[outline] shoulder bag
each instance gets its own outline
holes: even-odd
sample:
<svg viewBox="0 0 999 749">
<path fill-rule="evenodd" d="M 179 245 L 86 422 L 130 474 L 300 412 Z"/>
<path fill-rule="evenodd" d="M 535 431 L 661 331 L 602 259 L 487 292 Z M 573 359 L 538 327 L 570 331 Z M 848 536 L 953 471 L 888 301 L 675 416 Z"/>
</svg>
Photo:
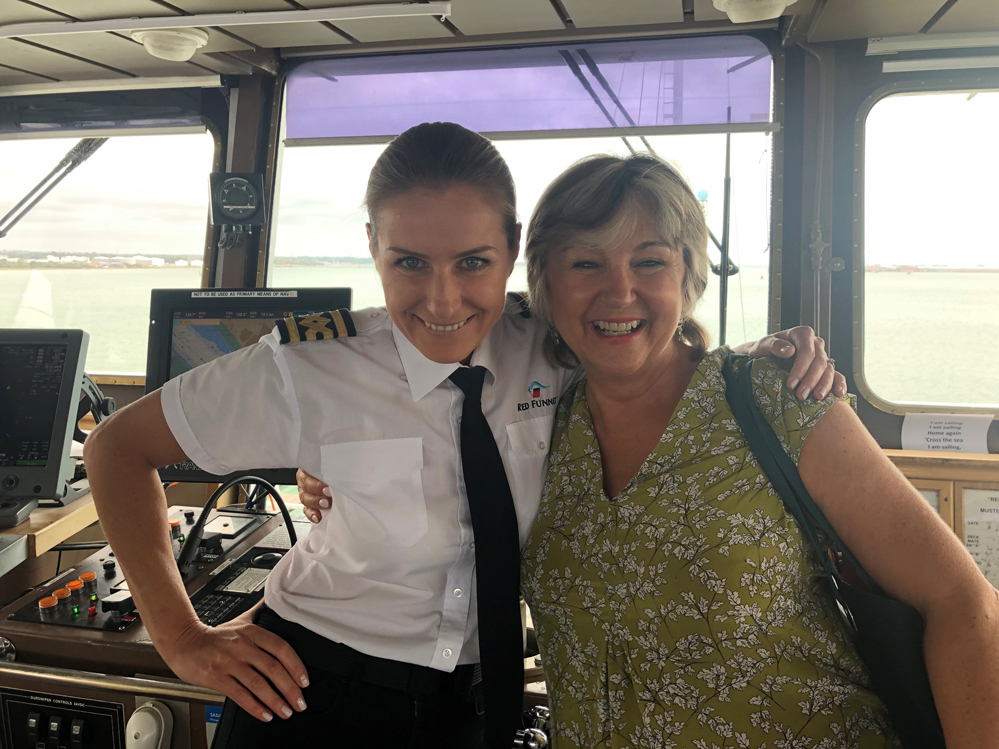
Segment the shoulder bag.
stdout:
<svg viewBox="0 0 999 749">
<path fill-rule="evenodd" d="M 734 363 L 741 356 L 730 353 L 723 366 L 727 398 L 745 438 L 786 509 L 797 521 L 805 538 L 817 555 L 830 592 L 835 614 L 852 640 L 866 668 L 875 690 L 887 708 L 895 730 L 905 749 L 945 749 L 945 740 L 931 690 L 923 653 L 924 620 L 916 609 L 887 595 L 866 572 L 829 523 L 804 486 L 795 464 L 784 450 L 772 428 L 760 412 L 753 394 L 751 362 L 746 361 L 737 373 Z"/>
</svg>

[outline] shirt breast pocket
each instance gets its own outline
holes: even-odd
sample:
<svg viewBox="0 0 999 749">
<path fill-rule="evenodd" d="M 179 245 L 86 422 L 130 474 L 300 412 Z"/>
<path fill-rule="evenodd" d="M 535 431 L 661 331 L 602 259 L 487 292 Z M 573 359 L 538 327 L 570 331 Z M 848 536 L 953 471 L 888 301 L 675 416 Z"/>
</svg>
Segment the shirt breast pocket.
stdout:
<svg viewBox="0 0 999 749">
<path fill-rule="evenodd" d="M 322 478 L 332 489 L 334 507 L 339 509 L 351 534 L 371 542 L 406 547 L 411 546 L 425 536 L 428 530 L 427 512 L 421 477 L 423 462 L 422 437 L 339 443 L 320 446 Z"/>
<path fill-rule="evenodd" d="M 549 415 L 507 424 L 506 428 L 511 450 L 508 457 L 513 478 L 512 488 L 515 496 L 522 545 L 526 540 L 538 510 L 549 448 L 549 442 L 552 429 L 552 419 Z"/>
</svg>

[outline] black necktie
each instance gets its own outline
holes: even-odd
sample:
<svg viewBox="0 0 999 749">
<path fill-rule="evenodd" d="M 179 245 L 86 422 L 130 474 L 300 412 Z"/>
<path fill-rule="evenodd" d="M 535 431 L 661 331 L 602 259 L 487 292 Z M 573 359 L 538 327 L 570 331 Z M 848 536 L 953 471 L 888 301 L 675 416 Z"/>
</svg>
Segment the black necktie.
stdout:
<svg viewBox="0 0 999 749">
<path fill-rule="evenodd" d="M 462 466 L 475 542 L 475 550 L 480 661 L 482 671 L 486 744 L 494 749 L 507 749 L 512 746 L 517 728 L 521 725 L 524 680 L 522 628 L 519 603 L 519 533 L 516 512 L 504 467 L 492 433 L 481 409 L 481 394 L 485 373 L 483 366 L 457 369 L 449 378 L 464 392 L 460 434 Z"/>
</svg>

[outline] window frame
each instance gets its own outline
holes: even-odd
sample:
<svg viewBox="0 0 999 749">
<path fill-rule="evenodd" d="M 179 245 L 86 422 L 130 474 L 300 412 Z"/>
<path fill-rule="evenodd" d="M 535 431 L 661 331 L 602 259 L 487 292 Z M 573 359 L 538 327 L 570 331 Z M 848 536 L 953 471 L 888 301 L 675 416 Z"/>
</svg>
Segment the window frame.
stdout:
<svg viewBox="0 0 999 749">
<path fill-rule="evenodd" d="M 33 137 L 26 135 L 18 135 L 14 137 L 0 138 L 0 141 L 15 141 L 38 140 L 58 138 L 79 139 L 98 137 L 126 137 L 133 138 L 145 136 L 175 135 L 207 133 L 211 136 L 214 144 L 211 171 L 218 171 L 223 151 L 222 142 L 218 130 L 208 118 L 203 117 L 203 125 L 199 127 L 183 126 L 158 128 L 98 129 L 39 134 Z M 124 372 L 89 370 L 87 372 L 98 386 L 120 386 L 145 389 L 145 374 Z M 211 239 L 210 217 L 206 222 L 207 241 L 203 249 L 202 287 L 206 286 L 206 274 L 213 260 L 215 246 Z"/>
<path fill-rule="evenodd" d="M 939 404 L 908 403 L 904 401 L 894 401 L 877 394 L 866 380 L 864 367 L 865 357 L 865 240 L 866 129 L 868 116 L 878 103 L 893 96 L 909 93 L 926 94 L 939 93 L 996 91 L 996 78 L 986 75 L 927 80 L 900 79 L 876 88 L 863 100 L 857 112 L 854 125 L 853 219 L 852 240 L 852 376 L 858 394 L 869 404 L 882 412 L 902 417 L 908 413 L 989 414 L 999 417 L 999 405 L 991 408 L 985 405 Z"/>
<path fill-rule="evenodd" d="M 771 121 L 767 130 L 771 140 L 770 209 L 767 325 L 768 334 L 783 330 L 782 318 L 783 246 L 785 241 L 783 204 L 785 170 L 784 155 L 785 139 L 786 53 L 779 34 L 746 29 L 740 33 L 757 39 L 767 47 L 772 59 L 772 82 Z M 297 65 L 315 58 L 309 56 L 282 67 L 275 82 L 268 142 L 265 182 L 268 188 L 268 214 L 270 218 L 261 238 L 261 250 L 257 259 L 256 284 L 258 288 L 270 287 L 278 222 L 276 212 L 280 196 L 283 154 L 285 149 L 287 80 L 289 72 Z M 371 138 L 337 138 L 338 143 L 387 143 L 393 138 L 379 136 Z M 655 35 L 651 36 L 608 36 L 607 40 L 650 39 L 671 39 L 678 35 Z M 651 135 L 683 134 L 685 128 L 649 128 Z M 532 45 L 517 44 L 497 45 L 497 49 L 527 46 L 552 46 L 552 41 L 539 41 Z M 418 54 L 422 52 L 442 50 L 420 48 L 401 52 L 383 52 L 374 54 Z M 362 56 L 355 53 L 342 52 L 321 56 L 326 58 Z M 759 131 L 758 128 L 730 127 L 719 132 Z M 524 133 L 523 137 L 556 138 L 560 135 Z M 460 52 L 464 49 L 477 49 L 471 46 L 450 48 L 446 51 Z M 498 140 L 512 140 L 517 137 L 505 132 Z M 604 133 L 594 132 L 583 134 L 598 137 Z M 568 133 L 564 137 L 575 137 Z M 487 137 L 495 136 L 486 132 Z"/>
</svg>

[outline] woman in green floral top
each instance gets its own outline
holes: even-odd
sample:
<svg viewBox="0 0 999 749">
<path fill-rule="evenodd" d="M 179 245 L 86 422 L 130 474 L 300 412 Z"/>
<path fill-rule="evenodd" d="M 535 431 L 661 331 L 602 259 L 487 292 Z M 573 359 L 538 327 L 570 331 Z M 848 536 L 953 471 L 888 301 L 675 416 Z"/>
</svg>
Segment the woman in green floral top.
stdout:
<svg viewBox="0 0 999 749">
<path fill-rule="evenodd" d="M 531 220 L 526 247 L 533 309 L 553 325 L 548 353 L 567 367 L 581 362 L 587 376 L 559 404 L 543 502 L 523 557 L 522 586 L 531 608 L 546 669 L 555 747 L 835 748 L 895 746 L 891 723 L 850 641 L 838 627 L 815 578 L 820 568 L 744 440 L 726 400 L 721 368 L 727 349 L 705 353 L 706 334 L 690 316 L 707 281 L 706 229 L 701 209 L 686 183 L 671 167 L 649 156 L 603 157 L 582 160 L 550 185 Z M 993 590 L 955 536 L 892 466 L 847 405 L 834 399 L 798 401 L 775 360 L 757 360 L 752 371 L 757 400 L 817 503 L 866 568 L 890 594 L 915 606 L 926 619 L 925 649 L 929 674 L 949 748 L 999 746 L 999 607 Z"/>
</svg>

